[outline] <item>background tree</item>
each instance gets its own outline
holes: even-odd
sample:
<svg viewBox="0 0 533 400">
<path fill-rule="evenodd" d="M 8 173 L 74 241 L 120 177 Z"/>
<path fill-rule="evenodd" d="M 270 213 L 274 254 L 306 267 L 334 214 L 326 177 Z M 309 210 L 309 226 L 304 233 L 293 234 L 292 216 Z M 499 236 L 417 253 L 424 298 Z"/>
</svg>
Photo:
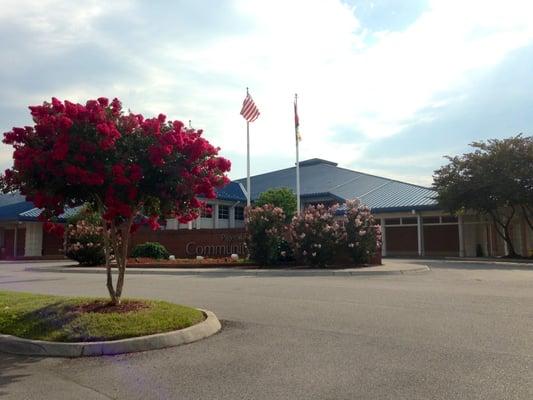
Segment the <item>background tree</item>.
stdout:
<svg viewBox="0 0 533 400">
<path fill-rule="evenodd" d="M 14 164 L 2 177 L 2 187 L 5 192 L 17 190 L 38 207 L 43 208 L 42 219 L 52 220 L 62 214 L 65 208 L 87 204 L 102 217 L 107 276 L 107 287 L 113 304 L 118 304 L 122 294 L 130 233 L 135 232 L 141 214 L 154 230 L 160 217 L 175 217 L 182 223 L 196 218 L 203 203 L 196 197 L 215 198 L 215 189 L 229 182 L 225 174 L 230 168 L 230 161 L 218 156 L 218 150 L 202 137 L 202 130 L 187 129 L 181 121 L 167 121 L 162 113 L 156 118 L 145 119 L 141 114 L 123 113 L 121 102 L 115 98 L 111 103 L 105 98 L 90 100 L 83 105 L 53 98 L 51 102 L 29 107 L 35 124 L 33 127 L 16 128 L 4 134 L 4 143 L 14 146 Z M 111 248 L 116 260 L 118 271 L 117 282 L 113 283 L 110 264 Z"/>
<path fill-rule="evenodd" d="M 529 136 L 518 135 L 507 139 L 494 139 L 482 142 L 475 142 L 471 144 L 475 151 L 460 156 L 448 157 L 449 163 L 436 171 L 434 175 L 434 187 L 438 193 L 438 200 L 442 207 L 453 213 L 461 213 L 471 210 L 489 218 L 494 224 L 497 233 L 507 244 L 510 256 L 516 256 L 510 228 L 514 218 L 521 215 L 532 229 L 533 199 L 533 137 Z"/>
<path fill-rule="evenodd" d="M 292 190 L 288 188 L 274 188 L 261 193 L 255 203 L 256 206 L 261 207 L 266 204 L 270 204 L 283 210 L 287 221 L 290 221 L 296 212 L 297 206 L 296 196 Z"/>
</svg>

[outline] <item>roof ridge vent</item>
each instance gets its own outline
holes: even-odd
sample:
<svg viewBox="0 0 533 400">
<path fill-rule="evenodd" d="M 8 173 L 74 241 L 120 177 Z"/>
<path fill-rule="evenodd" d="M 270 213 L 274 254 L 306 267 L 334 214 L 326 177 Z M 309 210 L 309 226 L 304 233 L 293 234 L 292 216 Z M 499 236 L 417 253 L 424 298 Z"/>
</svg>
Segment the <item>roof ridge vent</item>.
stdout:
<svg viewBox="0 0 533 400">
<path fill-rule="evenodd" d="M 301 166 L 307 166 L 323 164 L 334 166 L 336 167 L 339 164 L 334 162 L 318 158 L 313 158 L 308 160 L 300 161 L 299 164 Z"/>
</svg>

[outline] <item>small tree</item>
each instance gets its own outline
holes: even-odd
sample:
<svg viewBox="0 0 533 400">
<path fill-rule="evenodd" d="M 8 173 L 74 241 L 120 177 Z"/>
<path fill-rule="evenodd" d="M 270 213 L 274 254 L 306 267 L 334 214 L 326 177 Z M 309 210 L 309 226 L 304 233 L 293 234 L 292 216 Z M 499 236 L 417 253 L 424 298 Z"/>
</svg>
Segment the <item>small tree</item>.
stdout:
<svg viewBox="0 0 533 400">
<path fill-rule="evenodd" d="M 107 288 L 113 304 L 119 304 L 122 295 L 130 234 L 136 227 L 139 214 L 146 216 L 149 224 L 156 230 L 159 217 L 175 217 L 181 222 L 187 222 L 197 217 L 202 204 L 197 197 L 215 198 L 215 189 L 229 182 L 225 174 L 230 168 L 230 161 L 218 156 L 218 150 L 202 137 L 202 130 L 187 129 L 181 121 L 167 121 L 162 113 L 156 118 L 145 119 L 141 114 L 123 113 L 121 102 L 115 98 L 111 103 L 105 98 L 90 100 L 83 105 L 52 98 L 51 103 L 30 107 L 34 127 L 16 128 L 5 134 L 4 143 L 14 146 L 14 165 L 1 177 L 4 192 L 17 190 L 38 207 L 43 209 L 42 219 L 53 219 L 63 213 L 64 208 L 87 204 L 101 216 L 107 269 Z M 110 261 L 111 249 L 115 257 L 118 270 L 116 285 L 112 279 Z"/>
<path fill-rule="evenodd" d="M 494 139 L 483 142 L 475 142 L 470 145 L 476 150 L 461 156 L 446 157 L 450 163 L 435 171 L 434 178 L 434 187 L 438 193 L 438 200 L 442 207 L 453 213 L 461 214 L 467 210 L 472 210 L 483 216 L 488 217 L 494 224 L 497 233 L 506 243 L 511 257 L 516 256 L 510 228 L 513 218 L 521 214 L 533 230 L 533 137 L 526 137 L 519 135 L 505 139 Z"/>
<path fill-rule="evenodd" d="M 256 199 L 255 205 L 260 207 L 266 204 L 270 204 L 283 210 L 285 214 L 287 222 L 291 220 L 295 213 L 297 208 L 297 202 L 296 197 L 292 190 L 288 188 L 274 188 L 261 193 L 257 200 Z"/>
</svg>

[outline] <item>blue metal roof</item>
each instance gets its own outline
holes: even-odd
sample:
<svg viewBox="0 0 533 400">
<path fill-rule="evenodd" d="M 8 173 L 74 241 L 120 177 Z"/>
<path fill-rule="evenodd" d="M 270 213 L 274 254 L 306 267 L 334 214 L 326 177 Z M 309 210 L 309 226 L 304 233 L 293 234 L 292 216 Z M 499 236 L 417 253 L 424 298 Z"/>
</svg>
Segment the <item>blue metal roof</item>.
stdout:
<svg viewBox="0 0 533 400">
<path fill-rule="evenodd" d="M 39 216 L 42 212 L 42 209 L 36 208 L 32 201 L 26 201 L 24 196 L 17 193 L 11 193 L 7 194 L 0 194 L 0 221 L 37 221 Z M 74 215 L 79 211 L 81 207 L 66 208 L 65 211 L 59 218 L 60 222 Z"/>
<path fill-rule="evenodd" d="M 234 181 L 235 182 L 231 182 L 222 188 L 216 190 L 217 199 L 222 200 L 235 201 L 239 201 L 246 202 L 246 198 L 245 191 L 242 185 L 238 182 Z"/>
<path fill-rule="evenodd" d="M 336 163 L 320 159 L 312 159 L 300 162 L 300 174 L 301 196 L 305 198 L 330 198 L 334 201 L 342 202 L 348 199 L 358 198 L 372 209 L 374 213 L 399 211 L 422 210 L 433 210 L 439 208 L 435 196 L 435 191 L 429 188 L 338 167 Z M 25 197 L 15 193 L 0 195 L 0 221 L 36 221 L 42 210 L 34 207 L 33 203 L 25 201 Z M 286 187 L 295 190 L 295 167 L 275 171 L 251 177 L 252 195 L 252 200 L 256 199 L 260 194 L 268 189 Z M 242 179 L 232 182 L 216 191 L 217 199 L 221 200 L 247 202 L 244 186 L 246 179 Z M 66 209 L 60 219 L 66 219 L 78 212 L 79 208 Z"/>
<path fill-rule="evenodd" d="M 0 221 L 17 221 L 20 213 L 27 211 L 33 208 L 34 204 L 30 202 L 22 200 L 16 203 L 13 203 L 8 205 L 0 206 Z M 4 196 L 0 196 L 2 198 Z M 1 204 L 1 199 L 0 201 Z"/>
<path fill-rule="evenodd" d="M 438 209 L 438 205 L 435 199 L 436 192 L 429 188 L 338 167 L 336 163 L 320 159 L 313 159 L 300 162 L 300 188 L 302 197 L 323 197 L 328 194 L 334 202 L 357 198 L 372 209 L 376 213 L 383 212 Z M 260 194 L 268 189 L 286 187 L 295 191 L 295 181 L 296 167 L 276 171 L 251 177 L 252 200 L 256 199 Z M 245 179 L 241 179 L 236 182 L 245 183 Z"/>
</svg>

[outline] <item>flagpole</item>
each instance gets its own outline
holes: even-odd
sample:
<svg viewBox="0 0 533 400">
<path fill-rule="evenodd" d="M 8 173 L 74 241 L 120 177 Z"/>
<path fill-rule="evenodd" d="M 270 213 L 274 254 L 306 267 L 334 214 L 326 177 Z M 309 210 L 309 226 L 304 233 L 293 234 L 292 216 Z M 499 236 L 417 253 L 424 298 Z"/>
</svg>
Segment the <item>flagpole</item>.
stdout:
<svg viewBox="0 0 533 400">
<path fill-rule="evenodd" d="M 246 122 L 247 134 L 247 181 L 246 179 L 247 186 L 246 191 L 247 189 L 247 206 L 249 207 L 251 204 L 251 193 L 250 172 L 250 144 L 249 125 L 249 121 Z M 249 94 L 248 90 L 248 86 L 246 89 L 247 95 Z"/>
<path fill-rule="evenodd" d="M 296 188 L 297 210 L 297 214 L 300 214 L 300 207 L 301 209 L 300 202 L 300 187 L 299 154 L 299 146 L 298 127 L 295 122 L 295 131 L 296 153 Z M 295 94 L 295 116 L 296 118 L 297 109 L 297 94 Z"/>
</svg>

